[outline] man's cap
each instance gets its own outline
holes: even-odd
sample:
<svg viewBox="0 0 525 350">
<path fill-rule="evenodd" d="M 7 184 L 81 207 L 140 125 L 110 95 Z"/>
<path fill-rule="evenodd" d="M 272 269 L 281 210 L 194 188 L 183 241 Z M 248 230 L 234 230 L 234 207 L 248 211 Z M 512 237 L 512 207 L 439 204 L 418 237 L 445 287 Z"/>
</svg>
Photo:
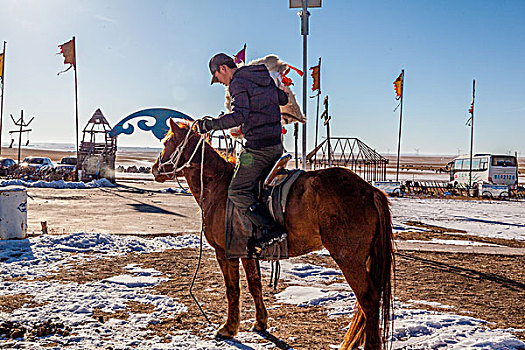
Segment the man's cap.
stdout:
<svg viewBox="0 0 525 350">
<path fill-rule="evenodd" d="M 219 68 L 220 66 L 229 62 L 234 62 L 232 57 L 229 56 L 223 53 L 218 53 L 211 58 L 209 62 L 209 68 L 212 75 L 211 85 L 212 84 L 218 82 L 217 78 L 215 77 L 215 73 Z"/>
</svg>

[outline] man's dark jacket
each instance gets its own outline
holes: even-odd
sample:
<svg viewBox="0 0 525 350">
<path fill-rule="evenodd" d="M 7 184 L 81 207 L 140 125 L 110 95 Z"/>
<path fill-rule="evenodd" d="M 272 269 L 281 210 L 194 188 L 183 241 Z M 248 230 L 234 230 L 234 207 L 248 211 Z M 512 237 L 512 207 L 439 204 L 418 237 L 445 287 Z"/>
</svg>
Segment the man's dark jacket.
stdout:
<svg viewBox="0 0 525 350">
<path fill-rule="evenodd" d="M 259 149 L 265 147 L 276 145 L 281 143 L 281 135 L 282 131 L 281 122 L 280 105 L 284 105 L 288 103 L 288 98 L 285 92 L 276 86 L 265 65 L 251 65 L 249 66 L 244 66 L 236 70 L 229 85 L 229 91 L 232 98 L 232 112 L 213 120 L 212 126 L 214 130 L 222 130 L 241 125 L 241 130 L 246 140 L 245 148 Z"/>
</svg>

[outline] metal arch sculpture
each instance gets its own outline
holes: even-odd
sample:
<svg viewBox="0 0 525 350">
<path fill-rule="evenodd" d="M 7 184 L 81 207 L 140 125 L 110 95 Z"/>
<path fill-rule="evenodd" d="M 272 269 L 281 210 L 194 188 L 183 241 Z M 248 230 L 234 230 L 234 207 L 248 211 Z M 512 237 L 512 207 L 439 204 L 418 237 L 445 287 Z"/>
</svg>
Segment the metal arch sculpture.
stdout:
<svg viewBox="0 0 525 350">
<path fill-rule="evenodd" d="M 181 112 L 165 108 L 151 108 L 138 111 L 129 115 L 116 124 L 108 133 L 110 137 L 115 137 L 121 134 L 131 135 L 135 130 L 134 126 L 129 123 L 132 119 L 143 117 L 151 117 L 156 121 L 152 126 L 148 125 L 148 120 L 142 120 L 138 121 L 137 126 L 144 131 L 150 131 L 161 141 L 169 130 L 167 122 L 169 118 L 184 119 L 193 122 L 194 119 Z"/>
</svg>

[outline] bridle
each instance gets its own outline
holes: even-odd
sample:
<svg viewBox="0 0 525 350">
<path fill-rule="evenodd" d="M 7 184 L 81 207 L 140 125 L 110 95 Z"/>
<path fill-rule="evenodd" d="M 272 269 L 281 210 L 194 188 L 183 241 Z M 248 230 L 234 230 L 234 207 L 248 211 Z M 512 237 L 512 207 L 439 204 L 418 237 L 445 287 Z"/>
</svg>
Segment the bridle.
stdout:
<svg viewBox="0 0 525 350">
<path fill-rule="evenodd" d="M 192 153 L 187 161 L 183 165 L 179 166 L 178 165 L 183 152 L 188 143 L 193 127 L 196 123 L 195 121 L 190 127 L 182 143 L 179 144 L 171 155 L 169 159 L 164 162 L 161 161 L 161 157 L 162 153 L 158 155 L 157 161 L 159 165 L 159 175 L 163 175 L 167 176 L 172 180 L 175 178 L 177 173 L 190 166 L 200 146 L 202 145 L 202 151 L 204 154 L 204 145 L 205 135 L 201 136 Z M 174 169 L 171 171 L 162 171 L 167 165 L 171 165 Z"/>
</svg>

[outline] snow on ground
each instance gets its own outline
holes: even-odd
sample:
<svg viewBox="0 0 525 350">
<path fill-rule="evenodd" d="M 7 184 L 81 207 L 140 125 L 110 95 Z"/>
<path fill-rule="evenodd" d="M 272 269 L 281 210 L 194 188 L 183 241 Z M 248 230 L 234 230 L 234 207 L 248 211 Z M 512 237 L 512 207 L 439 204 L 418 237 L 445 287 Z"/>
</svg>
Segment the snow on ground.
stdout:
<svg viewBox="0 0 525 350">
<path fill-rule="evenodd" d="M 18 186 L 31 187 L 44 188 L 67 189 L 84 189 L 88 188 L 111 187 L 117 186 L 108 180 L 104 178 L 103 179 L 93 180 L 87 183 L 81 182 L 67 182 L 63 180 L 51 181 L 50 182 L 41 180 L 39 181 L 27 181 L 18 179 L 6 180 L 0 181 L 0 187 L 11 186 Z"/>
<path fill-rule="evenodd" d="M 431 225 L 466 231 L 466 234 L 487 237 L 508 239 L 525 240 L 525 201 L 484 201 L 429 198 L 402 197 L 404 198 L 390 198 L 394 227 L 395 231 L 412 230 L 426 230 L 404 224 L 408 221 L 416 221 Z"/>
<path fill-rule="evenodd" d="M 187 331 L 181 331 L 174 336 L 163 338 L 147 330 L 147 326 L 164 318 L 173 317 L 196 305 L 184 305 L 177 300 L 163 295 L 153 294 L 149 288 L 173 276 L 165 275 L 154 269 L 135 264 L 124 266 L 125 273 L 98 281 L 81 284 L 37 280 L 38 277 L 50 275 L 69 264 L 108 258 L 128 253 L 143 253 L 188 247 L 198 247 L 198 237 L 193 235 L 174 237 L 159 237 L 147 239 L 135 236 L 116 236 L 94 233 L 77 233 L 69 235 L 46 235 L 19 241 L 0 241 L 0 296 L 23 294 L 33 295 L 39 306 L 27 304 L 11 313 L 0 312 L 0 321 L 11 320 L 27 326 L 40 323 L 50 319 L 73 328 L 73 335 L 65 336 L 53 335 L 32 339 L 0 340 L 0 346 L 33 349 L 59 349 L 66 345 L 72 349 L 102 348 L 125 349 L 132 347 L 142 349 L 249 349 L 259 350 L 275 348 L 275 345 L 250 332 L 241 332 L 235 340 L 223 342 L 212 339 L 217 324 L 205 330 L 206 336 L 199 338 Z M 436 349 L 440 348 L 457 349 L 469 348 L 486 349 L 517 349 L 525 345 L 511 334 L 509 330 L 490 330 L 484 321 L 454 314 L 444 305 L 429 305 L 445 311 L 439 312 L 417 309 L 426 301 L 411 301 L 407 303 L 395 303 L 396 312 L 393 349 Z M 326 307 L 327 317 L 343 316 L 350 319 L 356 297 L 347 284 L 333 282 L 342 273 L 337 270 L 287 260 L 282 262 L 282 283 L 288 284 L 287 288 L 277 296 L 280 302 L 306 307 L 316 305 Z M 125 312 L 129 301 L 150 304 L 155 312 L 147 314 L 129 312 L 131 316 L 126 320 L 111 318 L 105 322 L 100 322 L 92 317 L 93 309 L 100 309 L 104 312 Z M 262 267 L 266 273 L 269 269 L 269 264 L 263 262 Z M 8 277 L 21 277 L 15 281 L 4 280 Z"/>
<path fill-rule="evenodd" d="M 481 349 L 522 349 L 525 344 L 512 335 L 509 330 L 497 329 L 489 329 L 485 321 L 466 316 L 443 312 L 430 311 L 422 309 L 413 308 L 413 304 L 420 305 L 428 305 L 436 308 L 449 309 L 453 307 L 436 303 L 430 303 L 422 301 L 412 301 L 408 304 L 395 301 L 394 306 L 395 317 L 392 335 L 393 343 L 393 349 L 468 349 L 472 348 Z M 276 296 L 279 302 L 302 306 L 321 305 L 327 307 L 329 316 L 352 316 L 355 297 L 353 293 L 344 291 L 338 292 L 332 287 L 328 289 L 321 287 L 299 286 L 290 286 Z"/>
<path fill-rule="evenodd" d="M 501 245 L 481 242 L 462 240 L 447 240 L 432 238 L 434 239 L 428 240 L 404 240 L 401 242 L 412 243 L 421 243 L 425 244 L 429 243 L 445 245 L 450 245 L 473 246 L 481 246 L 500 247 L 504 247 Z M 395 241 L 398 242 L 400 241 Z"/>
</svg>

